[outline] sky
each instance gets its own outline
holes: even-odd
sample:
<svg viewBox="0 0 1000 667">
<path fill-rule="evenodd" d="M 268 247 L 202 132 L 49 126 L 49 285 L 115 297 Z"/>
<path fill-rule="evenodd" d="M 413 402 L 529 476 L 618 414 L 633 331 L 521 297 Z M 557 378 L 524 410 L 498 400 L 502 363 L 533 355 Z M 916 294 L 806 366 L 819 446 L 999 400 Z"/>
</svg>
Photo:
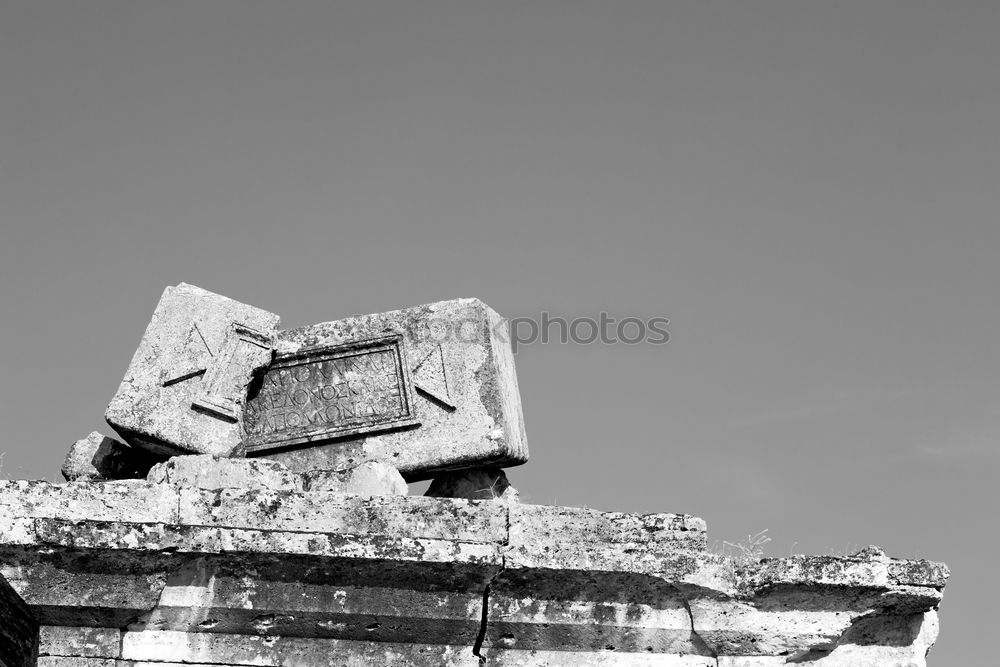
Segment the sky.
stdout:
<svg viewBox="0 0 1000 667">
<path fill-rule="evenodd" d="M 287 328 L 462 296 L 478 296 L 506 317 L 667 317 L 667 345 L 535 344 L 520 347 L 515 357 L 532 460 L 507 474 L 525 501 L 638 512 L 687 512 L 707 519 L 710 542 L 738 541 L 767 528 L 769 555 L 846 553 L 873 543 L 895 556 L 945 560 L 952 568 L 931 665 L 971 664 L 995 625 L 998 483 L 1000 479 L 1000 261 L 1000 3 L 989 1 L 528 1 L 198 2 L 0 0 L 0 345 L 5 350 L 0 398 L 5 477 L 55 479 L 70 444 L 95 429 L 110 433 L 102 418 L 164 286 L 185 281 L 278 313 Z"/>
</svg>

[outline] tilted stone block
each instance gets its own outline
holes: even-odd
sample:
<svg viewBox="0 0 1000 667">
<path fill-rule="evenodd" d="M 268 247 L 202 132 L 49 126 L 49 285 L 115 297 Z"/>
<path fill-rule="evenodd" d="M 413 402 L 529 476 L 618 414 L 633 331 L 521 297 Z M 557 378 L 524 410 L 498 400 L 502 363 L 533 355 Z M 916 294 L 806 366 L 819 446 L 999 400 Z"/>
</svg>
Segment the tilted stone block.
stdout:
<svg viewBox="0 0 1000 667">
<path fill-rule="evenodd" d="M 383 461 L 395 467 L 410 481 L 433 476 L 436 472 L 488 465 L 506 466 L 524 463 L 528 455 L 519 395 L 506 321 L 477 299 L 458 299 L 396 311 L 354 317 L 279 333 L 275 361 L 251 387 L 244 421 L 246 454 L 277 459 L 294 471 L 342 469 L 367 461 Z"/>
<path fill-rule="evenodd" d="M 254 371 L 271 362 L 273 338 L 279 319 L 277 315 L 183 283 L 165 290 L 119 388 L 106 411 L 106 420 L 128 443 L 164 455 L 187 453 L 230 456 L 241 442 L 241 425 L 247 386 Z"/>
<path fill-rule="evenodd" d="M 141 449 L 135 448 L 94 431 L 89 436 L 74 443 L 66 457 L 61 471 L 64 478 L 68 481 L 84 480 L 99 481 L 144 478 L 150 470 L 161 458 Z"/>
</svg>

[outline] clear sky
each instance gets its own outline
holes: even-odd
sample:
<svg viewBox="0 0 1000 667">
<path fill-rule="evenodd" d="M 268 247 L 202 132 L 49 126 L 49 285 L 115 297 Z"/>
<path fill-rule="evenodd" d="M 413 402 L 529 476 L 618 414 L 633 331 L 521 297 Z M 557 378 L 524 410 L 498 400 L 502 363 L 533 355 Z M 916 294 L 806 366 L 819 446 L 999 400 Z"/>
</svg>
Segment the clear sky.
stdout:
<svg viewBox="0 0 1000 667">
<path fill-rule="evenodd" d="M 164 285 L 185 281 L 275 311 L 288 327 L 459 296 L 478 296 L 507 316 L 666 316 L 672 339 L 666 346 L 536 345 L 519 349 L 516 359 L 532 460 L 509 474 L 525 500 L 614 510 L 688 512 L 707 519 L 712 540 L 735 541 L 767 527 L 771 554 L 842 552 L 874 542 L 894 555 L 943 559 L 953 568 L 932 665 L 976 664 L 996 621 L 1000 446 L 1000 303 L 1000 3 L 993 1 L 652 1 L 144 2 L 1 1 L 0 6 L 0 305 L 4 314 L 0 417 L 5 476 L 55 479 L 69 444 L 104 425 L 102 418 Z"/>
</svg>

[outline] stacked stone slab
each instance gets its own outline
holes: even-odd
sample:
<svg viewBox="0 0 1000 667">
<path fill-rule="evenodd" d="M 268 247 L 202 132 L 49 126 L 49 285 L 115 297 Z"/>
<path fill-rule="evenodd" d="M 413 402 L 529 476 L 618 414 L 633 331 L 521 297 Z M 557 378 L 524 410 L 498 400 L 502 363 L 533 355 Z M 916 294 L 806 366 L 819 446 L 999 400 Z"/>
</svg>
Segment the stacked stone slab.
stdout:
<svg viewBox="0 0 1000 667">
<path fill-rule="evenodd" d="M 936 612 L 949 571 L 933 562 L 892 559 L 874 547 L 847 557 L 797 557 L 740 562 L 706 550 L 706 523 L 686 514 L 628 514 L 521 504 L 503 469 L 527 461 L 527 449 L 513 360 L 502 318 L 477 299 L 461 299 L 282 331 L 274 314 L 183 283 L 165 291 L 106 416 L 124 442 L 95 433 L 73 446 L 62 471 L 69 483 L 0 481 L 0 667 L 157 667 L 325 665 L 427 665 L 761 667 L 783 665 L 921 667 L 938 631 Z M 425 497 L 408 497 L 407 481 L 434 478 Z"/>
<path fill-rule="evenodd" d="M 659 665 L 756 667 L 782 664 L 920 666 L 937 633 L 936 611 L 948 573 L 943 564 L 892 559 L 873 549 L 848 557 L 793 557 L 743 565 L 706 550 L 705 523 L 693 516 L 670 514 L 637 515 L 491 501 L 403 496 L 374 497 L 291 488 L 278 476 L 273 487 L 227 488 L 215 478 L 93 483 L 2 482 L 0 495 L 0 573 L 11 585 L 3 609 L 17 628 L 19 650 L 5 667 L 31 664 L 32 643 L 38 641 L 38 666 L 61 667 L 224 665 L 494 665 Z"/>
</svg>

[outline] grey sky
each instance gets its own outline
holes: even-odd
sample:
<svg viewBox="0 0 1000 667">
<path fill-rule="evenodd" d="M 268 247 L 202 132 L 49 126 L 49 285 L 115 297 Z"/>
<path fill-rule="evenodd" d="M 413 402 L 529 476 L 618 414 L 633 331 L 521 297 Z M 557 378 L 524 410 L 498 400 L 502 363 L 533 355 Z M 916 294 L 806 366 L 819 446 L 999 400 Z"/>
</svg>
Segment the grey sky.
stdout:
<svg viewBox="0 0 1000 667">
<path fill-rule="evenodd" d="M 0 5 L 0 292 L 5 373 L 0 395 L 7 477 L 55 477 L 69 443 L 97 428 L 164 285 L 186 281 L 280 313 L 287 327 L 459 296 L 479 296 L 506 316 L 666 315 L 673 340 L 663 347 L 529 345 L 516 360 L 533 459 L 509 475 L 528 501 L 632 511 L 686 511 L 708 520 L 711 539 L 732 541 L 768 527 L 775 555 L 880 544 L 894 555 L 943 559 L 953 567 L 932 665 L 970 664 L 993 627 L 1000 439 L 1000 262 L 1000 3 L 895 1 L 571 2 L 58 2 L 3 0 Z"/>
</svg>

